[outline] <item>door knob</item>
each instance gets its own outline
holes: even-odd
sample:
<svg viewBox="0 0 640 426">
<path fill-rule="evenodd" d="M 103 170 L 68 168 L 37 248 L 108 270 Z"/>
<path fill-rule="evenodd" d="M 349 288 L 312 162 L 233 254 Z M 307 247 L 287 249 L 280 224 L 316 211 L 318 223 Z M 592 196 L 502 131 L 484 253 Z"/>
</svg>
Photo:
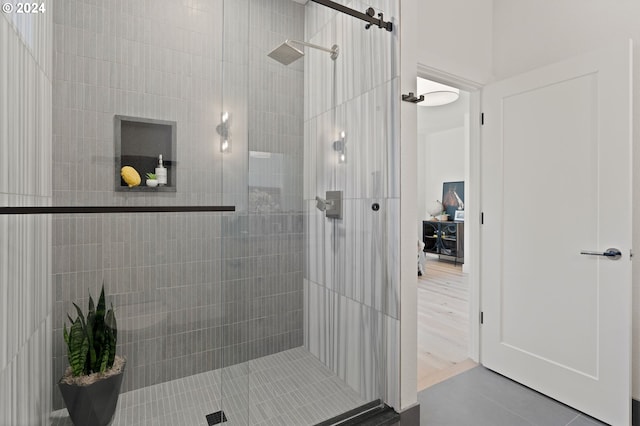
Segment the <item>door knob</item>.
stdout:
<svg viewBox="0 0 640 426">
<path fill-rule="evenodd" d="M 604 252 L 592 251 L 588 251 L 584 250 L 579 253 L 583 255 L 602 256 L 606 257 L 612 260 L 617 260 L 621 258 L 622 254 L 620 250 L 616 248 L 609 248 Z"/>
</svg>

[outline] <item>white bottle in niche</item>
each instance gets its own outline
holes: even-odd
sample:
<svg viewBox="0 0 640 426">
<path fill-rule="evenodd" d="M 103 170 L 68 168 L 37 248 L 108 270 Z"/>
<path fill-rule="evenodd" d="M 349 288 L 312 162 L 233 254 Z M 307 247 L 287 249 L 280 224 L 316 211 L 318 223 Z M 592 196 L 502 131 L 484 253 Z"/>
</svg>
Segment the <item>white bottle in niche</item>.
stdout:
<svg viewBox="0 0 640 426">
<path fill-rule="evenodd" d="M 162 186 L 167 184 L 167 170 L 163 165 L 163 161 L 162 154 L 160 154 L 159 157 L 158 165 L 155 169 L 155 173 L 158 181 L 158 185 Z"/>
</svg>

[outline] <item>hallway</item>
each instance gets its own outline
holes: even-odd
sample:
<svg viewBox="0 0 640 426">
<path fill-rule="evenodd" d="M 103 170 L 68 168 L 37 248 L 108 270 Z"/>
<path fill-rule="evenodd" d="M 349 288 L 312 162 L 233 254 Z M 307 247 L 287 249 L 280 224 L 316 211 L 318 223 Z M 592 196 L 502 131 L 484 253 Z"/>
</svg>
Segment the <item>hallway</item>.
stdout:
<svg viewBox="0 0 640 426">
<path fill-rule="evenodd" d="M 439 260 L 429 256 L 425 263 L 425 274 L 418 279 L 418 387 L 419 391 L 449 378 L 477 365 L 477 364 L 468 358 L 469 311 L 468 294 L 468 289 L 461 265 Z"/>
</svg>

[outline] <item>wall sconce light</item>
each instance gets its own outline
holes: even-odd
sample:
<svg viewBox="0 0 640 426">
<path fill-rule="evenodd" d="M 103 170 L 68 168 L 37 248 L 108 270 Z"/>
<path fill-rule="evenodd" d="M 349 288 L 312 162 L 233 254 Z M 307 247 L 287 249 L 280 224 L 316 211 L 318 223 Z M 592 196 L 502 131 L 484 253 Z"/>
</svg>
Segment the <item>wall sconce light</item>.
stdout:
<svg viewBox="0 0 640 426">
<path fill-rule="evenodd" d="M 231 148 L 230 141 L 231 143 L 230 132 L 230 117 L 229 113 L 225 111 L 221 115 L 221 122 L 216 128 L 217 133 L 220 135 L 220 151 L 223 153 L 227 153 L 231 152 Z"/>
<path fill-rule="evenodd" d="M 340 134 L 340 139 L 336 141 L 333 142 L 333 149 L 339 153 L 338 156 L 338 163 L 341 164 L 346 163 L 346 135 L 344 131 L 343 130 Z"/>
</svg>

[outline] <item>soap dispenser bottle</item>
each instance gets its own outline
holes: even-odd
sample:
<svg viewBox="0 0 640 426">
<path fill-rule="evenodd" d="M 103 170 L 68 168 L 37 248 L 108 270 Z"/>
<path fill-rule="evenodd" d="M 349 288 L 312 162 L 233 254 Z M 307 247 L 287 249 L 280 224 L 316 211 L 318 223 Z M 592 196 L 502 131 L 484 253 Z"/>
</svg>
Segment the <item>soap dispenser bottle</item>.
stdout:
<svg viewBox="0 0 640 426">
<path fill-rule="evenodd" d="M 155 173 L 158 181 L 158 185 L 162 186 L 167 184 L 167 170 L 163 165 L 163 161 L 162 154 L 159 155 L 158 165 L 155 170 Z"/>
</svg>

